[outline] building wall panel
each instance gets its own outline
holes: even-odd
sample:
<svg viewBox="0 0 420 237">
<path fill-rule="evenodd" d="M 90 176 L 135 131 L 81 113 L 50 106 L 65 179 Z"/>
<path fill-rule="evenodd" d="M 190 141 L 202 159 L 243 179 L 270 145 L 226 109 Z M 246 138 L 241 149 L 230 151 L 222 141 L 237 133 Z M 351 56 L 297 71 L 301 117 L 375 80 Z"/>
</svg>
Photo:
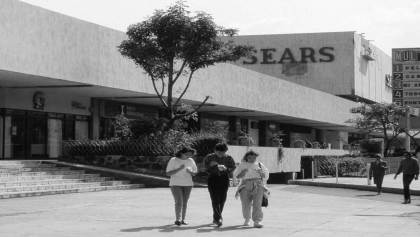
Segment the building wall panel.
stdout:
<svg viewBox="0 0 420 237">
<path fill-rule="evenodd" d="M 354 78 L 353 63 L 353 36 L 354 32 L 332 32 L 330 33 L 315 33 L 293 34 L 265 35 L 257 35 L 241 36 L 235 37 L 235 41 L 255 47 L 256 51 L 251 58 L 238 60 L 236 65 L 259 72 L 332 94 L 339 95 L 350 95 L 353 87 L 352 80 Z M 290 64 L 293 60 L 297 62 L 297 65 Z M 334 57 L 332 58 L 326 54 L 330 54 Z"/>
</svg>

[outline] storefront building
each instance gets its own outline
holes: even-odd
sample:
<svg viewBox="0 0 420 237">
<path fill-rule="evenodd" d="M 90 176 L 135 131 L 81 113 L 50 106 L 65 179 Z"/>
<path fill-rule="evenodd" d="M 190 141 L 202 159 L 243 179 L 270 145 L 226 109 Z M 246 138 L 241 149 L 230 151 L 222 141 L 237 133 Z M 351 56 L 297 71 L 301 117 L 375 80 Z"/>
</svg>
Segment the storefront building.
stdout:
<svg viewBox="0 0 420 237">
<path fill-rule="evenodd" d="M 14 0 L 2 0 L 0 7 L 0 159 L 55 158 L 61 155 L 62 140 L 108 138 L 113 136 L 112 120 L 123 111 L 128 118 L 134 119 L 159 116 L 159 101 L 155 96 L 152 84 L 144 72 L 129 60 L 121 56 L 116 47 L 125 37 L 125 33 L 83 21 Z M 299 146 L 299 142 L 325 143 L 339 150 L 348 143 L 354 132 L 346 121 L 354 116 L 350 111 L 359 102 L 392 102 L 392 92 L 386 80 L 391 73 L 391 58 L 355 32 L 326 33 L 279 35 L 237 36 L 236 41 L 253 45 L 257 50 L 253 56 L 233 63 L 220 64 L 197 72 L 190 88 L 185 97 L 185 102 L 197 106 L 206 95 L 211 96 L 209 103 L 200 110 L 198 127 L 204 130 L 220 129 L 232 144 L 238 143 L 238 133 L 243 130 L 250 135 L 256 146 L 273 146 L 271 137 L 280 131 L 285 134 L 283 141 L 285 146 Z"/>
</svg>

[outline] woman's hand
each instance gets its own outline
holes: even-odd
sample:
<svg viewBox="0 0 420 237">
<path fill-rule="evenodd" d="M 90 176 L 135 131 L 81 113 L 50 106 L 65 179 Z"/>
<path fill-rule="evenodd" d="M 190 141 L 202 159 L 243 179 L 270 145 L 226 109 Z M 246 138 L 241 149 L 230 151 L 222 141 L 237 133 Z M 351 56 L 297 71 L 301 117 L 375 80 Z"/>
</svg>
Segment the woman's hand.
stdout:
<svg viewBox="0 0 420 237">
<path fill-rule="evenodd" d="M 196 172 L 195 173 L 191 167 L 187 167 L 186 170 L 187 172 L 193 176 L 197 173 Z"/>
<path fill-rule="evenodd" d="M 209 165 L 211 167 L 218 165 L 219 164 L 215 161 L 211 161 Z"/>
<path fill-rule="evenodd" d="M 237 176 L 238 179 L 239 177 L 239 179 L 245 176 L 248 171 L 248 169 L 245 169 L 241 171 Z"/>
<path fill-rule="evenodd" d="M 265 178 L 266 174 L 264 172 L 261 168 L 259 168 L 256 170 L 259 175 L 263 178 Z"/>
<path fill-rule="evenodd" d="M 224 165 L 218 165 L 218 167 L 219 171 L 223 171 L 227 170 L 226 166 Z"/>
</svg>

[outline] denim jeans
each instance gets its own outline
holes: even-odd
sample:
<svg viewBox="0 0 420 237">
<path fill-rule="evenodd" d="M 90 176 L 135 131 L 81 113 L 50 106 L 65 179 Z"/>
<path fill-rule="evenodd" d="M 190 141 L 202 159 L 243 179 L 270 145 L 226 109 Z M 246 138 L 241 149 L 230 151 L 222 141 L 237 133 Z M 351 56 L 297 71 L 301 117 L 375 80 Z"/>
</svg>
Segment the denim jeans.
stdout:
<svg viewBox="0 0 420 237">
<path fill-rule="evenodd" d="M 187 205 L 192 188 L 192 186 L 171 186 L 171 191 L 175 201 L 175 212 L 176 220 L 178 221 L 185 220 Z"/>
</svg>

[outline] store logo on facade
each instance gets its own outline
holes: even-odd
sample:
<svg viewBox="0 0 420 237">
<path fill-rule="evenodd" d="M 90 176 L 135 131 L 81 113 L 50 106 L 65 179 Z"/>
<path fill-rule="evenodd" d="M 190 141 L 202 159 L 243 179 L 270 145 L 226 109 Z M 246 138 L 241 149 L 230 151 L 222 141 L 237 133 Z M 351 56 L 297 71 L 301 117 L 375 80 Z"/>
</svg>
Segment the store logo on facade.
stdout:
<svg viewBox="0 0 420 237">
<path fill-rule="evenodd" d="M 71 105 L 73 109 L 78 109 L 85 110 L 88 108 L 81 103 L 76 101 L 71 101 Z"/>
<path fill-rule="evenodd" d="M 44 110 L 45 102 L 45 96 L 43 92 L 38 91 L 34 93 L 33 98 L 33 108 L 39 110 Z"/>
<path fill-rule="evenodd" d="M 293 53 L 290 48 L 286 48 L 282 51 L 278 52 L 276 48 L 263 48 L 259 51 L 255 50 L 253 55 L 252 55 L 242 62 L 245 65 L 250 65 L 259 63 L 261 64 L 285 64 L 308 63 L 329 62 L 333 62 L 335 59 L 334 51 L 334 47 L 323 47 L 317 50 L 313 48 L 309 47 L 300 47 L 298 53 Z M 261 55 L 261 61 L 259 62 L 259 58 L 256 54 Z"/>
</svg>

